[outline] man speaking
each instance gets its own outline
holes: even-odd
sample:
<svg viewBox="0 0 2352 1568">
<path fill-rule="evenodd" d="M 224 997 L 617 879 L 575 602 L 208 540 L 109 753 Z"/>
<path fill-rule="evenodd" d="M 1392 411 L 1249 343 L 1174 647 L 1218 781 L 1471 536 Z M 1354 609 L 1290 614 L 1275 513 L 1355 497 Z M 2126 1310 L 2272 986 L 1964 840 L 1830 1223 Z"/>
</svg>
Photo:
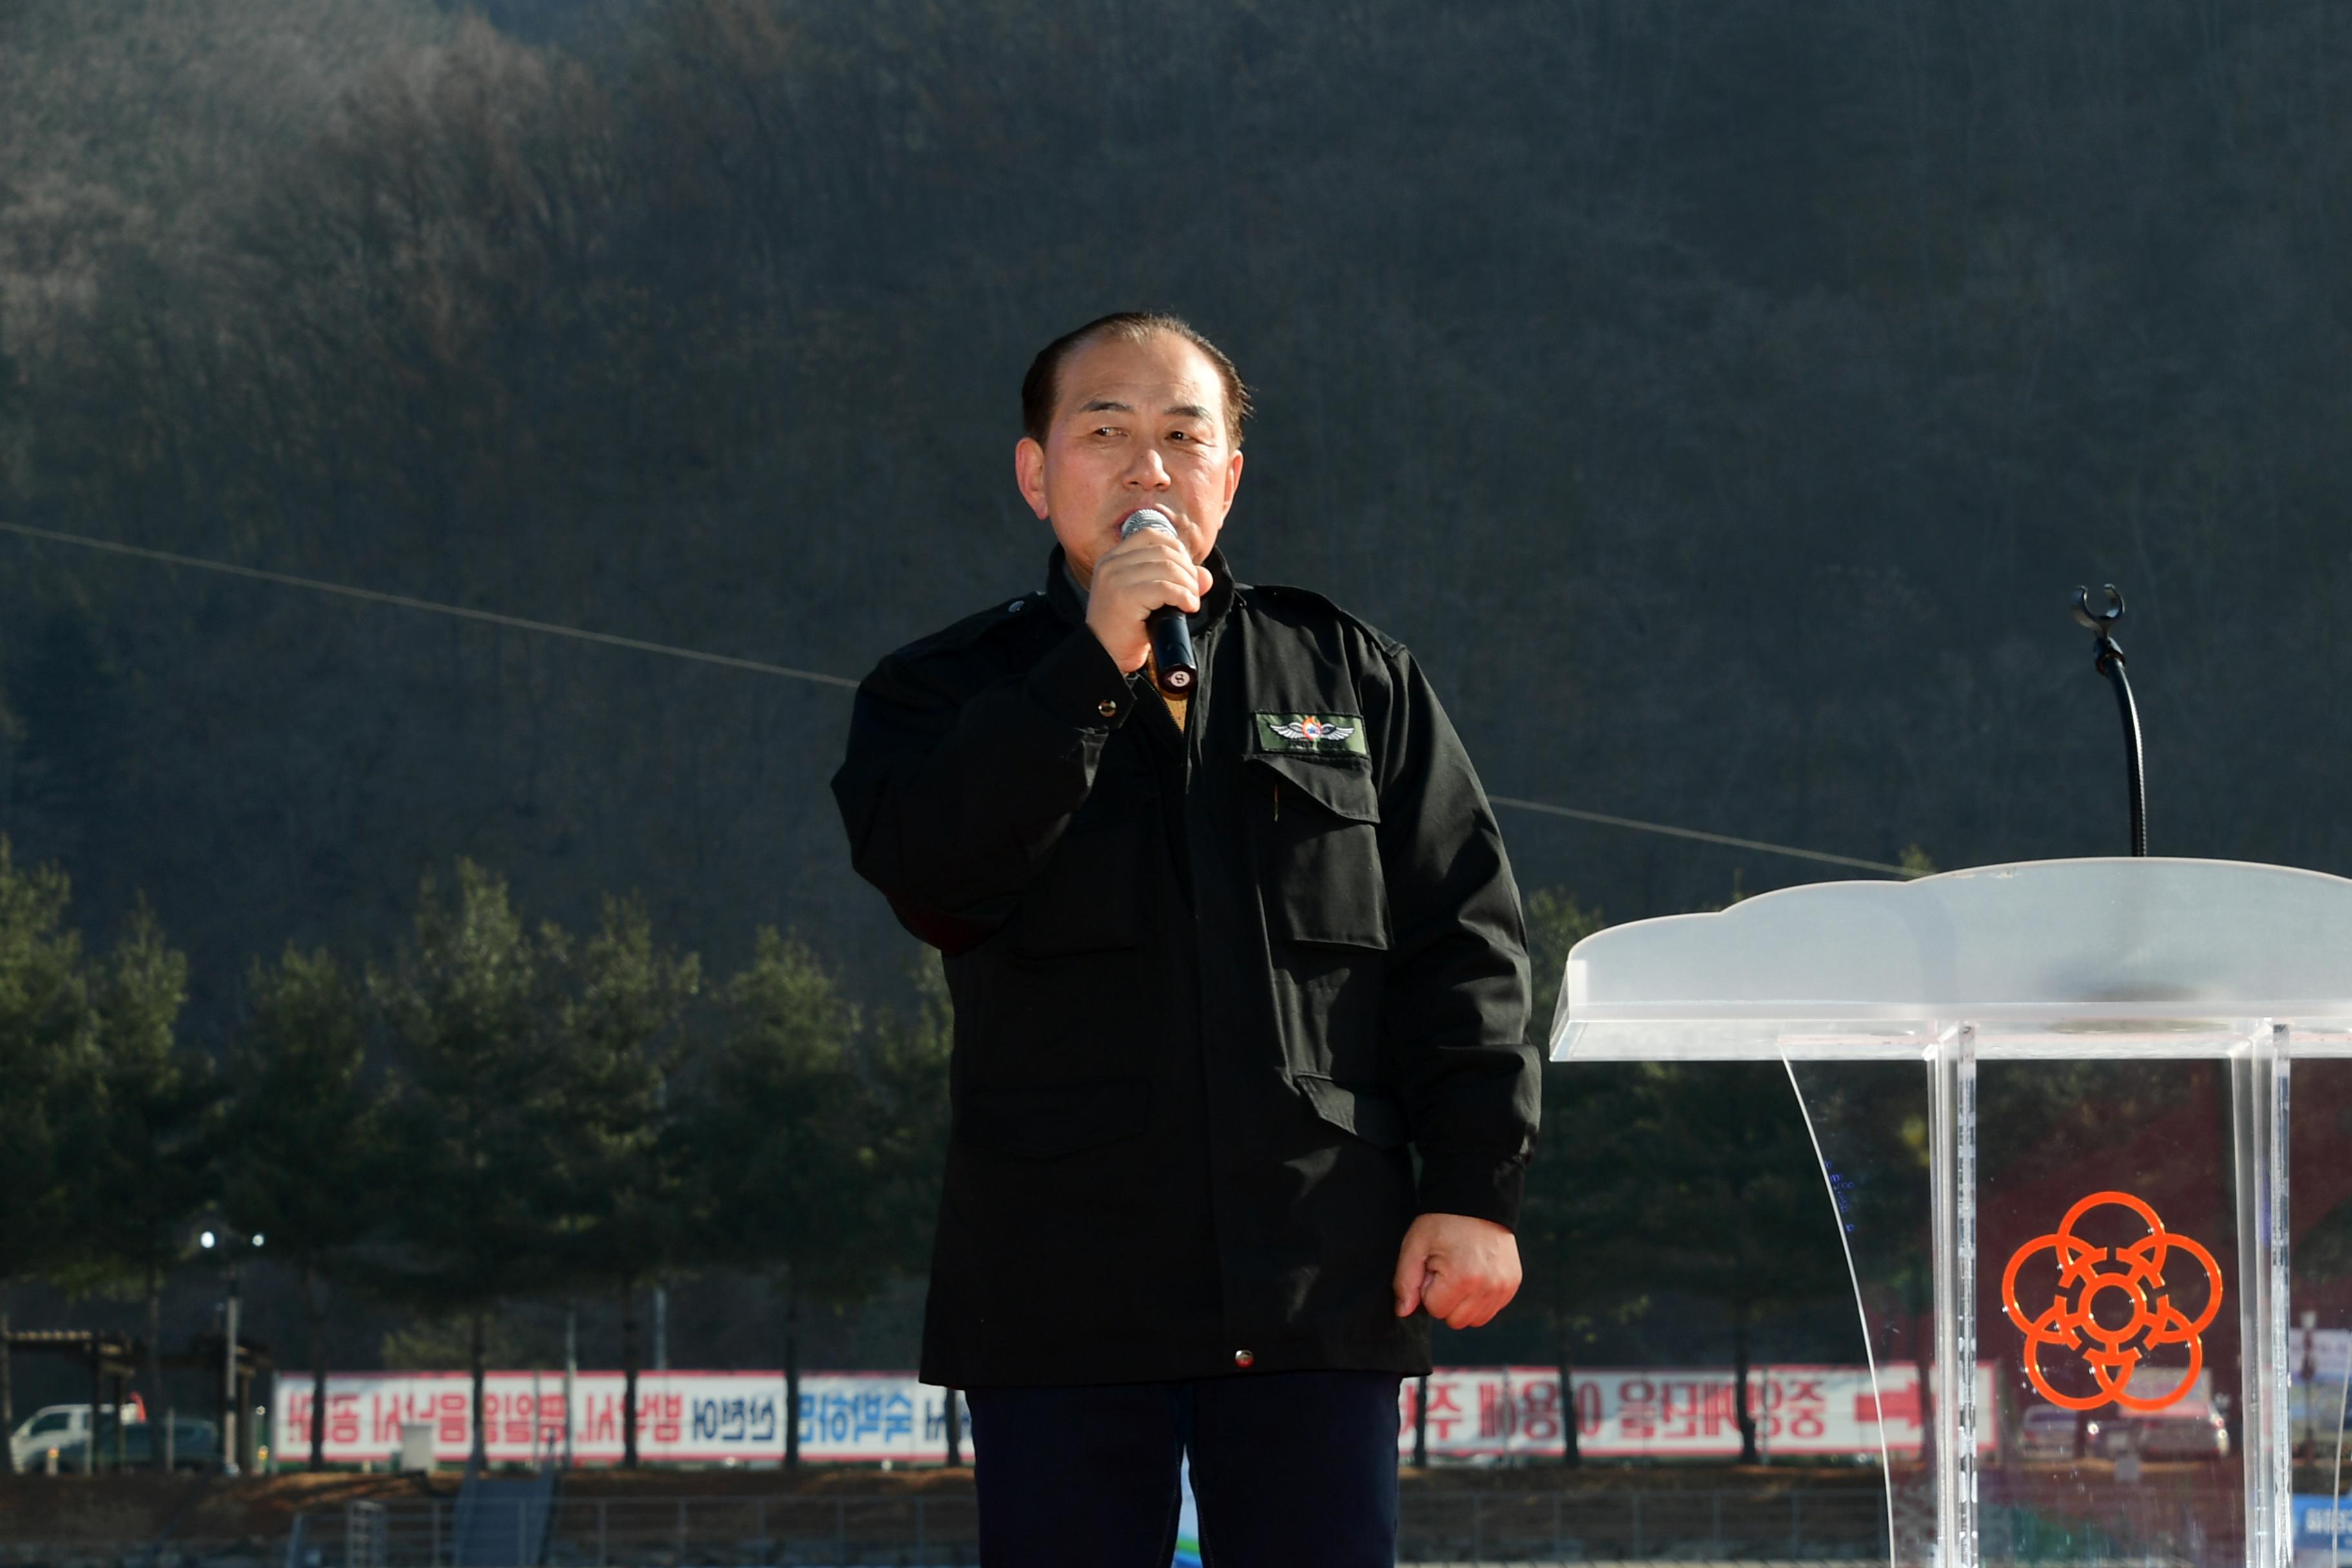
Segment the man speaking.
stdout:
<svg viewBox="0 0 2352 1568">
<path fill-rule="evenodd" d="M 1018 488 L 1057 541 L 1041 584 L 889 656 L 862 685 L 836 791 L 858 871 L 885 892 L 907 928 L 943 950 L 954 1005 L 953 1116 L 921 1355 L 924 1380 L 967 1390 L 974 1424 L 982 1561 L 1016 1567 L 1164 1568 L 1175 1537 L 1180 1459 L 1189 1453 L 1207 1561 L 1226 1565 L 1390 1564 L 1395 1556 L 1398 1379 L 1429 1370 L 1427 1320 L 1485 1324 L 1518 1287 L 1514 1225 L 1538 1105 L 1521 914 L 1495 820 L 1460 742 L 1409 653 L 1311 592 L 1235 582 L 1217 540 L 1241 479 L 1247 395 L 1229 358 L 1179 320 L 1129 312 L 1091 322 L 1043 349 L 1024 383 Z"/>
</svg>

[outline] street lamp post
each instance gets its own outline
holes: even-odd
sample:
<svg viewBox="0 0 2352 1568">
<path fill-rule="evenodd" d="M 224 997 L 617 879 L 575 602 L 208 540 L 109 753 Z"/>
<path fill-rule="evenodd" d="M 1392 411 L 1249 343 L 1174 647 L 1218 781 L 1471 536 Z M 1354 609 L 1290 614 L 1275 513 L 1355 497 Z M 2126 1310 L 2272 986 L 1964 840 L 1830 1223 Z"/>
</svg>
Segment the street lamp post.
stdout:
<svg viewBox="0 0 2352 1568">
<path fill-rule="evenodd" d="M 257 1251 L 265 1243 L 260 1233 L 241 1234 L 226 1227 L 204 1230 L 199 1239 L 203 1248 L 227 1262 L 227 1288 L 224 1315 L 223 1411 L 221 1429 L 221 1474 L 233 1477 L 239 1473 L 238 1427 L 242 1400 L 238 1384 L 238 1321 L 241 1300 L 241 1263 L 247 1247 Z"/>
</svg>

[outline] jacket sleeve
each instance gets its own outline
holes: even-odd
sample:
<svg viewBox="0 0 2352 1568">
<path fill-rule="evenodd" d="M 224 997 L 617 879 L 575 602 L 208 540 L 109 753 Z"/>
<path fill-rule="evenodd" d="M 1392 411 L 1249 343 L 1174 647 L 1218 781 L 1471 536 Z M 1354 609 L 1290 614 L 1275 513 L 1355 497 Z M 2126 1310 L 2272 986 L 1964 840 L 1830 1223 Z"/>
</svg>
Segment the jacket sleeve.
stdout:
<svg viewBox="0 0 2352 1568">
<path fill-rule="evenodd" d="M 1540 1062 L 1527 1037 L 1529 982 L 1522 914 L 1496 822 L 1460 740 L 1409 653 L 1391 647 L 1391 700 L 1385 721 L 1379 829 L 1393 932 L 1386 984 L 1386 1041 L 1422 1163 L 1419 1200 L 1421 1212 L 1462 1214 L 1515 1226 L 1539 1113 Z"/>
<path fill-rule="evenodd" d="M 1130 712 L 1136 691 L 1093 635 L 1081 626 L 1028 669 L 972 687 L 984 656 L 975 650 L 917 647 L 887 658 L 858 689 L 845 761 L 832 780 L 857 872 L 888 897 L 902 921 L 918 935 L 944 948 L 964 945 L 1001 923 L 1091 789 L 1105 739 Z"/>
</svg>

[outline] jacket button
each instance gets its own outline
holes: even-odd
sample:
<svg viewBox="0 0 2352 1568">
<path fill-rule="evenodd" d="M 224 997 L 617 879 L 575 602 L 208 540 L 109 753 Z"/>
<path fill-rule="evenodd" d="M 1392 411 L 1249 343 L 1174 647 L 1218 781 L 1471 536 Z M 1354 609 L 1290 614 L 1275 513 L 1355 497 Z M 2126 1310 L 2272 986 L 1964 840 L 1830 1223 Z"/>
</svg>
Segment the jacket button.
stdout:
<svg viewBox="0 0 2352 1568">
<path fill-rule="evenodd" d="M 1118 705 L 1115 700 L 1106 700 L 1098 703 L 1098 712 L 1105 718 L 1114 718 L 1118 710 Z"/>
<path fill-rule="evenodd" d="M 1234 1361 L 1237 1367 L 1247 1369 L 1254 1364 L 1255 1357 L 1252 1352 L 1246 1349 L 1236 1350 L 1234 1355 Z"/>
</svg>

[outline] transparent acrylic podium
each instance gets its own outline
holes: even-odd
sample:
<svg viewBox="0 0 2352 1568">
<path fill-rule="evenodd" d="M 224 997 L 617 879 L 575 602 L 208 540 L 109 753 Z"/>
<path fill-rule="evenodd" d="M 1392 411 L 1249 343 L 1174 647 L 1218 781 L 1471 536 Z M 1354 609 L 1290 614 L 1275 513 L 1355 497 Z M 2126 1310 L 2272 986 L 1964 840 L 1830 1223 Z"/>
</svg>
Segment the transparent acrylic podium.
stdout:
<svg viewBox="0 0 2352 1568">
<path fill-rule="evenodd" d="M 1840 1231 L 1873 1389 L 1897 1367 L 1923 1373 L 1922 1442 L 1911 1456 L 1884 1450 L 1890 1558 L 1896 1566 L 2086 1561 L 2286 1568 L 2297 1559 L 2294 1492 L 2336 1489 L 2344 1427 L 2340 1388 L 2311 1386 L 2290 1352 L 2289 1322 L 2339 1331 L 2352 1321 L 2352 880 L 2288 868 L 2213 861 L 2117 858 L 2021 863 L 1895 882 L 1817 884 L 1758 897 L 1720 911 L 1604 929 L 1570 953 L 1550 1041 L 1555 1060 L 1694 1064 L 1757 1059 L 1784 1064 L 1823 1169 L 1822 1224 Z M 2336 1560 L 2305 1543 L 2304 1568 Z"/>
</svg>

